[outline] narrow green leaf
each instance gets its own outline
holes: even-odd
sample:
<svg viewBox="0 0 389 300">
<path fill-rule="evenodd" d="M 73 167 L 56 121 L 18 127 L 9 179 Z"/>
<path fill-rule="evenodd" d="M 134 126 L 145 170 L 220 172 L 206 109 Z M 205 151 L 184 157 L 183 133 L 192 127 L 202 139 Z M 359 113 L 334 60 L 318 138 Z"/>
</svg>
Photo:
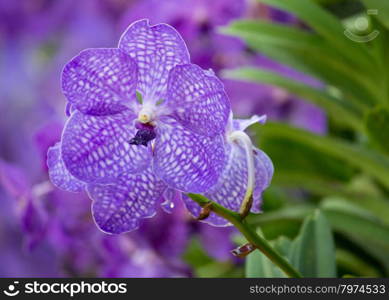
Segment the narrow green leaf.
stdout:
<svg viewBox="0 0 389 300">
<path fill-rule="evenodd" d="M 368 9 L 376 10 L 377 12 L 377 16 L 376 14 L 377 19 L 379 19 L 382 24 L 386 26 L 389 30 L 389 1 L 383 0 L 362 0 L 362 1 Z"/>
<path fill-rule="evenodd" d="M 315 34 L 295 28 L 266 22 L 247 20 L 240 20 L 234 22 L 228 27 L 221 29 L 223 33 L 239 37 L 246 41 L 250 47 L 282 63 L 287 64 L 301 71 L 321 79 L 335 86 L 339 86 L 355 96 L 361 104 L 371 105 L 380 99 L 377 99 L 380 94 L 377 90 L 377 80 L 373 80 L 374 76 L 373 64 L 371 63 L 367 66 L 350 62 L 347 56 L 342 56 L 338 51 L 334 50 L 333 45 L 325 41 Z"/>
<path fill-rule="evenodd" d="M 367 133 L 370 140 L 373 144 L 375 146 L 385 153 L 385 154 L 389 154 L 389 110 L 385 107 L 378 107 L 368 112 L 366 116 L 365 124 Z"/>
<path fill-rule="evenodd" d="M 372 60 L 371 56 L 368 52 L 365 45 L 358 43 L 354 43 L 346 38 L 344 35 L 344 28 L 339 20 L 334 16 L 312 0 L 259 0 L 259 1 L 292 13 L 305 22 L 318 33 L 326 39 L 331 42 L 333 46 L 345 54 L 348 52 L 348 55 L 356 62 L 365 63 Z"/>
<path fill-rule="evenodd" d="M 359 275 L 357 276 L 374 277 L 380 277 L 383 275 L 372 266 L 367 263 L 361 258 L 353 253 L 344 249 L 336 249 L 336 257 L 337 265 L 341 268 L 347 271 Z"/>
<path fill-rule="evenodd" d="M 377 68 L 377 73 L 376 77 L 381 76 L 379 77 L 383 80 L 379 89 L 382 93 L 382 98 L 384 103 L 389 104 L 389 68 L 387 67 L 389 64 L 389 53 L 388 49 L 389 41 L 389 30 L 383 25 L 378 22 L 374 22 L 373 27 L 374 29 L 379 31 L 379 35 L 372 41 L 370 42 L 371 48 L 372 53 L 376 56 L 378 61 L 380 61 L 380 69 Z"/>
<path fill-rule="evenodd" d="M 355 172 L 355 168 L 353 168 L 342 160 L 335 156 L 319 150 L 306 143 L 292 139 L 281 138 L 277 135 L 267 135 L 265 129 L 259 129 L 262 134 L 260 141 L 261 147 L 272 159 L 276 171 L 273 177 L 273 183 L 284 187 L 302 187 L 321 195 L 330 195 L 333 193 L 339 194 L 345 183 L 349 181 Z M 287 149 L 287 156 L 284 150 Z"/>
<path fill-rule="evenodd" d="M 330 227 L 326 217 L 318 210 L 316 210 L 313 215 L 308 216 L 304 222 L 299 235 L 293 243 L 290 254 L 290 258 L 293 265 L 306 277 L 336 277 L 335 251 L 335 247 Z"/>
<path fill-rule="evenodd" d="M 258 82 L 277 86 L 283 88 L 289 92 L 307 100 L 325 109 L 330 116 L 336 121 L 339 120 L 338 116 L 342 114 L 341 122 L 346 123 L 357 130 L 361 130 L 361 125 L 360 118 L 362 115 L 361 109 L 349 102 L 336 98 L 329 94 L 324 90 L 314 88 L 292 79 L 284 77 L 278 74 L 273 72 L 255 68 L 240 68 L 242 69 L 229 70 L 223 71 L 224 76 L 231 79 L 242 80 L 253 82 Z"/>
<path fill-rule="evenodd" d="M 338 198 L 330 198 L 322 203 L 322 208 L 332 227 L 338 232 L 342 234 L 358 245 L 373 256 L 380 260 L 385 267 L 388 275 L 389 271 L 389 226 L 385 224 L 373 215 L 362 209 L 350 203 Z"/>
<path fill-rule="evenodd" d="M 389 225 L 389 202 L 377 183 L 367 176 L 359 175 L 361 176 L 354 177 L 350 183 L 346 188 L 346 192 L 342 195 L 342 199 L 346 201 L 350 202 L 368 211 L 373 214 L 383 222 Z"/>
<path fill-rule="evenodd" d="M 334 195 L 345 196 L 349 195 L 348 191 L 345 187 L 343 182 L 333 179 L 329 179 L 323 178 L 322 174 L 317 174 L 311 175 L 311 173 L 303 170 L 295 170 L 277 169 L 277 172 L 274 176 L 272 183 L 279 186 L 287 188 L 296 188 L 294 187 L 302 188 L 315 194 L 315 195 L 326 196 Z M 264 147 L 265 151 L 268 147 Z M 265 152 L 271 155 L 268 151 Z"/>
<path fill-rule="evenodd" d="M 383 264 L 387 271 L 386 275 L 389 275 L 389 226 L 374 215 L 363 208 L 352 203 L 348 200 L 337 197 L 326 198 L 320 206 L 321 210 L 327 218 L 333 230 L 334 231 L 344 236 L 363 249 L 369 254 L 377 259 Z M 248 218 L 248 222 L 253 225 L 261 227 L 265 232 L 264 228 L 270 228 L 283 225 L 278 234 L 283 234 L 282 229 L 285 233 L 290 226 L 299 226 L 307 215 L 311 214 L 313 210 L 312 206 L 298 205 L 292 205 L 276 211 L 258 215 L 251 214 Z"/>
<path fill-rule="evenodd" d="M 313 206 L 305 204 L 294 204 L 296 205 L 291 205 L 275 211 L 267 212 L 263 214 L 250 214 L 247 218 L 248 223 L 257 226 L 261 226 L 267 223 L 273 222 L 277 222 L 283 219 L 289 221 L 296 221 L 301 222 L 304 217 L 313 212 L 314 208 Z"/>
<path fill-rule="evenodd" d="M 293 238 L 297 235 L 303 219 L 315 209 L 309 205 L 293 204 L 295 205 L 290 205 L 278 210 L 264 213 L 265 214 L 251 214 L 247 217 L 247 221 L 254 226 L 260 226 L 264 234 L 267 239 L 272 240 L 277 238 L 281 236 L 287 236 Z"/>
<path fill-rule="evenodd" d="M 276 137 L 287 140 L 293 140 L 305 144 L 318 151 L 332 155 L 364 171 L 374 177 L 389 189 L 389 159 L 385 156 L 372 150 L 365 149 L 359 145 L 354 144 L 338 139 L 323 136 L 319 136 L 302 129 L 294 128 L 285 124 L 277 123 L 267 123 L 267 125 L 260 127 L 256 126 L 258 133 L 264 141 L 267 136 L 272 138 Z"/>
</svg>

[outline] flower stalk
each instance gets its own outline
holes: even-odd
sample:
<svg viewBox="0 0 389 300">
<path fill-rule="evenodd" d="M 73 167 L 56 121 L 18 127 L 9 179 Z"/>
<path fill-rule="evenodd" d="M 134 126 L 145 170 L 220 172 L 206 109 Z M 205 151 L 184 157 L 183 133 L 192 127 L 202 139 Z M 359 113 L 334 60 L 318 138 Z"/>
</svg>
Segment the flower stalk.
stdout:
<svg viewBox="0 0 389 300">
<path fill-rule="evenodd" d="M 248 135 L 242 131 L 234 131 L 228 135 L 231 141 L 240 143 L 244 149 L 246 153 L 247 167 L 247 181 L 246 192 L 243 200 L 240 207 L 239 212 L 243 219 L 246 217 L 250 211 L 252 205 L 253 199 L 254 184 L 255 172 L 253 152 L 253 148 L 252 143 Z"/>
<path fill-rule="evenodd" d="M 211 201 L 202 195 L 189 193 L 188 196 L 194 201 L 202 207 L 206 207 L 212 210 L 213 212 L 231 222 L 246 238 L 253 246 L 259 250 L 265 255 L 276 265 L 289 277 L 300 278 L 302 277 L 300 273 L 282 256 L 268 243 L 268 241 L 256 233 L 256 231 L 242 218 L 240 214 L 230 210 L 216 203 Z"/>
</svg>

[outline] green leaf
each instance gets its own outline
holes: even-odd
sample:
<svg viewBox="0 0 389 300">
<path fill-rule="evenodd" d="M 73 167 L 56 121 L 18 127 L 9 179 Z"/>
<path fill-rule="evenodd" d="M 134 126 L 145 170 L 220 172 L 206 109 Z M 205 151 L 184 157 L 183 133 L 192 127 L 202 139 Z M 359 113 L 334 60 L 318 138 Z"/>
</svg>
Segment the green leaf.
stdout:
<svg viewBox="0 0 389 300">
<path fill-rule="evenodd" d="M 278 135 L 267 135 L 265 128 L 265 132 L 261 131 L 262 135 L 261 140 L 261 147 L 272 159 L 276 171 L 273 178 L 273 183 L 285 187 L 293 187 L 297 186 L 302 187 L 321 195 L 327 195 L 336 191 L 338 192 L 343 186 L 342 184 L 350 179 L 355 170 L 335 156 L 319 151 L 307 144 L 291 139 L 280 138 Z M 285 149 L 287 149 L 287 155 L 285 155 Z"/>
<path fill-rule="evenodd" d="M 356 274 L 359 276 L 376 277 L 380 277 L 383 275 L 373 267 L 367 263 L 361 258 L 353 253 L 344 249 L 336 249 L 336 259 L 338 266 L 347 272 Z"/>
<path fill-rule="evenodd" d="M 385 25 L 389 30 L 389 1 L 383 0 L 362 0 L 362 1 L 368 9 L 372 9 L 377 10 L 377 17 L 383 25 Z"/>
<path fill-rule="evenodd" d="M 315 194 L 315 195 L 326 196 L 334 195 L 347 196 L 349 192 L 345 188 L 344 183 L 335 179 L 326 179 L 321 176 L 325 174 L 320 174 L 316 173 L 311 176 L 310 172 L 294 170 L 287 170 L 283 168 L 277 168 L 277 174 L 275 174 L 272 182 L 276 185 L 287 188 L 302 188 Z M 265 146 L 264 149 L 268 149 Z M 266 150 L 267 154 L 269 152 Z"/>
<path fill-rule="evenodd" d="M 350 102 L 344 101 L 329 94 L 324 90 L 314 88 L 292 79 L 284 77 L 278 74 L 273 72 L 255 68 L 240 68 L 242 69 L 228 70 L 224 71 L 223 75 L 231 79 L 243 80 L 253 82 L 263 83 L 278 86 L 295 95 L 305 99 L 325 109 L 330 116 L 336 121 L 340 121 L 349 125 L 357 130 L 361 129 L 360 117 L 363 115 L 361 109 Z M 338 118 L 339 114 L 343 116 L 341 119 Z"/>
<path fill-rule="evenodd" d="M 239 37 L 246 41 L 252 48 L 282 63 L 287 64 L 303 72 L 319 78 L 352 94 L 351 100 L 356 101 L 360 105 L 371 105 L 379 100 L 380 93 L 377 89 L 377 80 L 371 80 L 375 77 L 369 74 L 377 70 L 372 70 L 373 64 L 370 62 L 368 66 L 362 65 L 360 62 L 352 64 L 348 61 L 348 56 L 343 56 L 337 51 L 335 51 L 331 43 L 327 43 L 318 36 L 312 33 L 294 28 L 281 25 L 258 21 L 246 20 L 240 20 L 234 22 L 228 27 L 222 29 L 223 33 Z"/>
<path fill-rule="evenodd" d="M 387 275 L 389 272 L 389 226 L 385 224 L 373 215 L 362 209 L 350 203 L 338 198 L 330 198 L 322 203 L 322 209 L 330 222 L 333 229 L 345 236 L 362 248 L 371 255 L 377 258 L 383 264 L 386 269 Z"/>
<path fill-rule="evenodd" d="M 376 38 L 370 42 L 371 50 L 380 62 L 380 69 L 377 69 L 377 76 L 380 76 L 382 78 L 382 82 L 380 88 L 379 88 L 382 92 L 382 98 L 384 99 L 386 104 L 389 103 L 389 70 L 387 66 L 389 65 L 389 53 L 388 49 L 389 41 L 389 30 L 384 27 L 383 25 L 378 22 L 374 22 L 373 27 L 376 31 L 377 29 L 380 33 Z"/>
<path fill-rule="evenodd" d="M 281 123 L 267 123 L 267 125 L 262 127 L 254 126 L 258 132 L 262 140 L 265 140 L 270 137 L 274 139 L 276 136 L 280 139 L 296 141 L 320 152 L 336 157 L 341 160 L 366 172 L 375 178 L 388 188 L 389 188 L 389 159 L 385 156 L 372 150 L 366 149 L 359 145 L 350 143 L 339 139 L 316 135 L 305 130 L 292 127 Z"/>
<path fill-rule="evenodd" d="M 264 213 L 262 214 L 250 214 L 247 218 L 248 223 L 254 226 L 259 226 L 262 230 L 266 238 L 270 240 L 275 239 L 283 235 L 288 237 L 293 238 L 297 235 L 301 225 L 303 219 L 314 210 L 313 206 L 307 205 L 297 204 L 293 204 L 295 205 L 290 205 L 278 210 Z"/>
<path fill-rule="evenodd" d="M 346 201 L 350 202 L 368 211 L 373 214 L 383 222 L 389 225 L 389 202 L 376 183 L 370 178 L 366 176 L 361 175 L 354 178 L 346 188 L 347 192 L 343 195 L 342 199 Z"/>
<path fill-rule="evenodd" d="M 290 254 L 291 263 L 302 273 L 304 277 L 336 277 L 335 250 L 334 242 L 329 224 L 325 216 L 317 209 L 313 214 L 307 217 L 304 222 L 299 235 L 293 243 Z"/>
<path fill-rule="evenodd" d="M 295 204 L 293 205 L 287 206 L 278 210 L 261 214 L 250 214 L 247 218 L 248 223 L 257 226 L 262 226 L 267 223 L 278 222 L 283 219 L 290 222 L 294 221 L 301 222 L 304 217 L 312 213 L 314 209 L 314 207 L 310 205 L 304 204 Z"/>
<path fill-rule="evenodd" d="M 367 134 L 372 144 L 378 148 L 386 154 L 389 154 L 389 110 L 385 107 L 378 107 L 368 112 L 366 116 L 365 125 Z"/>
<path fill-rule="evenodd" d="M 312 0 L 259 0 L 259 1 L 289 12 L 295 15 L 300 19 L 305 22 L 319 34 L 327 40 L 330 41 L 334 48 L 335 48 L 347 55 L 348 54 L 355 62 L 359 62 L 361 63 L 371 61 L 372 57 L 368 52 L 365 45 L 357 43 L 353 43 L 344 36 L 344 28 L 340 21 L 333 15 L 325 10 Z"/>
<path fill-rule="evenodd" d="M 389 273 L 389 226 L 374 215 L 362 207 L 352 203 L 349 199 L 345 199 L 337 197 L 326 198 L 320 206 L 322 211 L 330 223 L 333 230 L 342 235 L 363 249 L 370 255 L 380 261 L 386 269 L 388 275 Z M 291 205 L 276 211 L 263 214 L 250 214 L 247 221 L 254 226 L 260 226 L 265 233 L 265 228 L 270 228 L 284 226 L 278 230 L 278 235 L 284 234 L 292 227 L 299 227 L 305 217 L 312 213 L 313 206 L 301 205 Z M 270 238 L 275 238 L 275 235 Z"/>
</svg>

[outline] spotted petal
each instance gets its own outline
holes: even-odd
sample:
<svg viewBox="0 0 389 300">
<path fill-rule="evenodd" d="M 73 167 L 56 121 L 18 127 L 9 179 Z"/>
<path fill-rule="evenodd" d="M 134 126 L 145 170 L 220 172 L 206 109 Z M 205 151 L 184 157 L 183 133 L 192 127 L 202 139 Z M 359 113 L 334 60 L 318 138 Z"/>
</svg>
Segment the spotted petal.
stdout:
<svg viewBox="0 0 389 300">
<path fill-rule="evenodd" d="M 85 187 L 85 183 L 72 176 L 66 168 L 61 157 L 60 152 L 60 143 L 58 143 L 54 146 L 50 147 L 47 153 L 47 164 L 49 172 L 49 176 L 52 183 L 59 188 L 67 191 L 74 192 L 78 192 L 82 191 Z"/>
<path fill-rule="evenodd" d="M 66 65 L 63 71 L 62 78 L 62 88 L 65 95 L 73 107 L 86 114 L 97 115 L 104 115 L 113 114 L 121 111 L 135 102 L 135 96 L 137 77 L 137 69 L 136 64 L 132 58 L 118 49 L 88 49 L 83 51 Z"/>
<path fill-rule="evenodd" d="M 105 232 L 110 233 L 117 234 L 133 230 L 138 228 L 140 219 L 151 217 L 155 214 L 160 198 L 167 186 L 154 175 L 150 167 L 143 172 L 136 174 L 123 174 L 115 184 L 109 185 L 104 185 L 94 184 L 88 185 L 87 190 L 90 196 L 94 201 L 92 208 L 94 218 L 99 228 Z"/>
<path fill-rule="evenodd" d="M 137 21 L 130 25 L 119 41 L 119 48 L 133 58 L 137 63 L 139 74 L 137 89 L 142 93 L 144 101 L 151 101 L 156 102 L 166 97 L 166 89 L 169 72 L 175 65 L 189 63 L 189 54 L 185 44 L 178 32 L 172 27 L 166 24 L 158 24 L 150 27 L 148 20 L 143 20 Z"/>
<path fill-rule="evenodd" d="M 185 192 L 200 193 L 207 190 L 216 183 L 225 163 L 224 143 L 222 136 L 210 137 L 204 137 L 192 132 L 184 127 L 174 119 L 169 118 L 160 123 L 157 128 L 157 135 L 154 152 L 154 165 L 156 174 L 171 187 Z"/>
<path fill-rule="evenodd" d="M 246 155 L 244 149 L 237 145 L 233 144 L 230 149 L 228 162 L 217 184 L 204 194 L 207 198 L 220 204 L 225 207 L 234 211 L 238 211 L 246 193 L 247 183 L 247 166 Z M 273 166 L 271 161 L 265 153 L 255 147 L 254 151 L 255 173 L 255 185 L 253 195 L 253 200 L 252 212 L 259 212 L 261 203 L 261 195 L 263 191 L 270 183 L 273 173 Z M 230 225 L 228 221 L 212 213 L 204 222 L 217 226 L 223 226 Z M 200 212 L 200 207 L 192 200 L 185 196 L 184 200 L 188 209 L 194 216 L 198 216 Z"/>
<path fill-rule="evenodd" d="M 75 112 L 69 119 L 65 127 L 62 139 L 62 157 L 66 167 L 72 175 L 81 180 L 89 183 L 94 182 L 112 182 L 122 174 L 125 173 L 137 172 L 150 164 L 151 152 L 149 148 L 132 145 L 128 142 L 135 136 L 136 129 L 133 123 L 135 116 L 130 111 L 126 111 L 114 115 L 102 116 L 97 116 L 85 115 L 79 112 Z"/>
<path fill-rule="evenodd" d="M 189 128 L 195 132 L 203 135 L 212 136 L 222 133 L 225 130 L 230 112 L 230 106 L 228 98 L 224 90 L 223 85 L 215 75 L 209 71 L 205 71 L 193 64 L 177 65 L 170 73 L 168 84 L 168 100 L 167 104 L 172 110 L 177 118 L 184 126 Z"/>
</svg>

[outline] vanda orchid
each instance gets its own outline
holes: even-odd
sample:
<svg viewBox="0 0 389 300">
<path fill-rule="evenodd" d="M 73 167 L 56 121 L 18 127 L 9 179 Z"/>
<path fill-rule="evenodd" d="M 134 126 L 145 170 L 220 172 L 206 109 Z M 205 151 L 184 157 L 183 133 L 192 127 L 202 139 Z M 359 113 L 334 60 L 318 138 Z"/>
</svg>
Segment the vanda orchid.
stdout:
<svg viewBox="0 0 389 300">
<path fill-rule="evenodd" d="M 250 123 L 265 120 L 259 116 L 245 121 L 233 121 L 228 98 L 221 83 L 212 71 L 202 69 L 191 63 L 185 43 L 175 29 L 165 24 L 150 26 L 148 20 L 140 20 L 130 25 L 120 39 L 118 48 L 84 50 L 64 67 L 62 78 L 62 89 L 69 102 L 68 109 L 70 116 L 64 128 L 61 141 L 48 150 L 48 163 L 50 176 L 53 183 L 63 189 L 75 192 L 85 189 L 93 201 L 93 215 L 97 224 L 103 231 L 116 234 L 137 229 L 140 219 L 154 216 L 158 205 L 184 193 L 200 193 L 234 211 L 254 200 L 254 205 L 258 211 L 261 194 L 271 180 L 273 169 L 271 161 L 263 152 L 253 147 L 249 138 L 243 131 Z M 199 212 L 199 207 L 184 196 L 185 201 L 190 211 L 195 214 Z M 217 217 L 210 216 L 208 222 L 215 225 L 227 225 Z"/>
</svg>

